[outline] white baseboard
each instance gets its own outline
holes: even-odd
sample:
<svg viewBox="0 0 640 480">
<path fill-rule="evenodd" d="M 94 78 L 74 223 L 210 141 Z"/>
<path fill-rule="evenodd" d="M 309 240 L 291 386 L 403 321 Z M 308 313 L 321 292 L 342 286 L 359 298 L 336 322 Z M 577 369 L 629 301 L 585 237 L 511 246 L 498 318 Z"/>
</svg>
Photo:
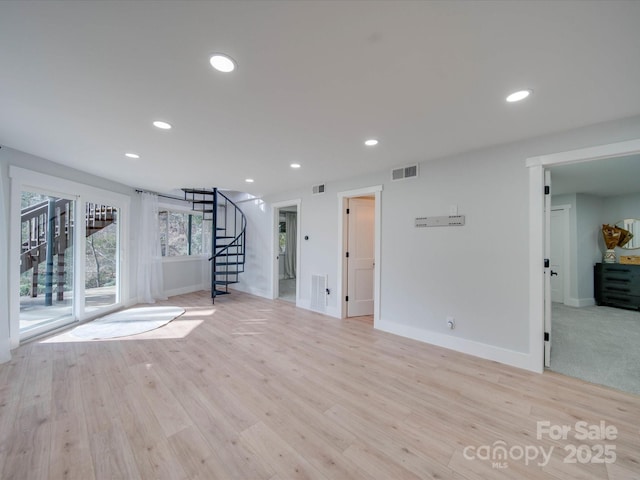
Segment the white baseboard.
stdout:
<svg viewBox="0 0 640 480">
<path fill-rule="evenodd" d="M 2 346 L 0 346 L 0 364 L 8 362 L 11 360 L 10 342 L 8 337 L 4 339 L 0 339 L 2 340 Z"/>
<path fill-rule="evenodd" d="M 341 317 L 340 312 L 339 312 L 337 307 L 327 307 L 326 314 L 332 317 L 340 319 Z"/>
<path fill-rule="evenodd" d="M 235 290 L 268 299 L 273 299 L 272 295 L 264 290 L 258 289 L 245 285 L 238 283 L 229 288 L 232 290 Z"/>
<path fill-rule="evenodd" d="M 164 294 L 166 297 L 170 297 L 194 292 L 204 290 L 208 290 L 210 285 L 204 284 L 199 284 L 197 285 L 192 285 L 175 289 L 165 291 Z"/>
<path fill-rule="evenodd" d="M 579 307 L 577 308 L 583 307 L 592 306 L 596 304 L 596 303 L 594 298 L 576 298 L 570 297 L 565 300 L 565 305 L 573 307 Z"/>
<path fill-rule="evenodd" d="M 478 357 L 485 359 L 494 361 L 541 374 L 542 368 L 539 359 L 534 359 L 530 354 L 511 350 L 503 348 L 457 337 L 434 332 L 410 326 L 379 319 L 374 326 L 375 328 L 386 332 L 413 339 Z"/>
<path fill-rule="evenodd" d="M 124 302 L 124 307 L 127 308 L 135 305 L 141 303 L 140 299 L 136 298 L 134 299 L 130 299 Z"/>
<path fill-rule="evenodd" d="M 296 302 L 296 307 L 304 309 L 318 313 L 336 318 L 341 318 L 339 311 L 336 307 L 328 306 L 326 307 L 325 311 L 319 311 L 311 308 L 309 299 L 298 299 L 297 304 Z"/>
</svg>

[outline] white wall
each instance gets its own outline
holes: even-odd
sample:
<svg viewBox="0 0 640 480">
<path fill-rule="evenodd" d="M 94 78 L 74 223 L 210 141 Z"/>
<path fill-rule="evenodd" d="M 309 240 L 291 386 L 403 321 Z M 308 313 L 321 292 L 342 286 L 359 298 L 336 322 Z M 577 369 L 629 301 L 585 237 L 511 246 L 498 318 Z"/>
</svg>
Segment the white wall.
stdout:
<svg viewBox="0 0 640 480">
<path fill-rule="evenodd" d="M 198 291 L 210 289 L 210 277 L 209 262 L 207 258 L 200 256 L 194 256 L 192 257 L 185 257 L 165 258 L 162 265 L 163 269 L 164 292 L 167 297 Z"/>
<path fill-rule="evenodd" d="M 528 347 L 527 291 L 516 287 L 527 283 L 527 234 L 525 221 L 527 217 L 527 178 L 522 159 L 519 163 L 516 150 L 503 148 L 482 151 L 422 164 L 419 178 L 414 182 L 387 182 L 383 195 L 382 283 L 382 319 L 387 329 L 441 344 L 450 345 L 451 337 L 519 352 L 526 352 Z M 460 214 L 466 215 L 465 227 L 413 228 L 414 217 L 448 214 L 450 205 L 457 205 Z M 451 332 L 446 325 L 446 316 L 454 316 L 457 328 Z"/>
<path fill-rule="evenodd" d="M 571 304 L 572 300 L 578 298 L 578 284 L 579 280 L 578 271 L 578 258 L 577 235 L 577 202 L 576 193 L 571 194 L 553 195 L 551 200 L 552 206 L 569 205 L 569 273 L 569 291 L 566 295 L 568 304 Z"/>
<path fill-rule="evenodd" d="M 599 246 L 602 242 L 601 230 L 603 221 L 603 198 L 594 195 L 576 194 L 577 204 L 576 208 L 577 218 L 577 302 L 572 306 L 586 306 L 595 304 L 594 293 L 594 281 L 593 268 L 594 264 L 602 261 L 603 250 Z"/>
<path fill-rule="evenodd" d="M 340 292 L 336 292 L 339 248 L 337 196 L 338 192 L 382 184 L 381 263 L 376 267 L 381 269 L 380 318 L 375 327 L 399 334 L 536 371 L 542 369 L 542 359 L 532 355 L 529 319 L 529 183 L 525 161 L 528 157 L 637 138 L 640 128 L 640 116 L 557 134 L 420 163 L 420 178 L 391 183 L 388 171 L 327 184 L 325 195 L 311 196 L 311 187 L 266 197 L 265 204 L 249 208 L 250 227 L 263 230 L 258 243 L 247 242 L 254 262 L 242 279 L 241 288 L 262 292 L 268 297 L 272 291 L 273 239 L 272 203 L 295 198 L 301 198 L 301 260 L 299 266 L 301 306 L 309 305 L 311 274 L 327 273 L 332 294 L 329 298 L 328 313 L 337 315 Z M 465 227 L 414 228 L 414 217 L 446 214 L 454 203 L 466 218 Z M 455 316 L 457 329 L 448 331 L 445 320 L 447 316 Z"/>
<path fill-rule="evenodd" d="M 271 212 L 263 200 L 259 199 L 254 199 L 249 195 L 242 193 L 229 193 L 231 199 L 237 203 L 247 218 L 246 241 L 245 272 L 240 275 L 240 283 L 232 286 L 235 289 L 263 297 L 271 298 L 271 259 L 276 257 L 274 252 L 272 255 L 271 246 L 273 241 L 271 233 L 271 222 L 270 218 Z"/>
</svg>

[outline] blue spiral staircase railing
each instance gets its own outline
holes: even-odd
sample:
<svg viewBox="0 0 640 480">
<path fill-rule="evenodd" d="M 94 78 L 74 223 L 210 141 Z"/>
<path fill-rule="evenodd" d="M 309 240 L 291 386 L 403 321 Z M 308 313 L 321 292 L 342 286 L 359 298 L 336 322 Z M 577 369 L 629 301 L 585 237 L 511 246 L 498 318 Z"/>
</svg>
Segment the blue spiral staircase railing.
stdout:
<svg viewBox="0 0 640 480">
<path fill-rule="evenodd" d="M 185 199 L 192 203 L 194 211 L 202 213 L 205 220 L 210 220 L 212 224 L 211 240 L 212 244 L 211 255 L 209 259 L 211 266 L 211 295 L 214 303 L 217 296 L 230 293 L 228 286 L 239 282 L 239 274 L 244 273 L 246 244 L 246 217 L 240 208 L 228 197 L 216 188 L 183 188 Z"/>
</svg>

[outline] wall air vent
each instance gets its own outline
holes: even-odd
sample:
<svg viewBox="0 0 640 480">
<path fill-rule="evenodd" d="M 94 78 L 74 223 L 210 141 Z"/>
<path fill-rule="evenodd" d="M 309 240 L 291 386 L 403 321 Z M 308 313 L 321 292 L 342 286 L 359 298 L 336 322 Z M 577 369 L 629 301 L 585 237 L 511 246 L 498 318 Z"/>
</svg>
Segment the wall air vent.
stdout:
<svg viewBox="0 0 640 480">
<path fill-rule="evenodd" d="M 314 185 L 312 191 L 313 195 L 317 195 L 324 194 L 325 192 L 325 184 L 321 184 L 317 185 Z"/>
<path fill-rule="evenodd" d="M 312 274 L 311 283 L 311 297 L 310 308 L 315 311 L 323 313 L 326 311 L 327 299 L 327 291 L 328 275 L 324 274 Z"/>
<path fill-rule="evenodd" d="M 416 177 L 418 176 L 418 164 L 408 166 L 396 168 L 391 171 L 391 177 L 392 181 L 402 180 L 404 179 Z"/>
</svg>

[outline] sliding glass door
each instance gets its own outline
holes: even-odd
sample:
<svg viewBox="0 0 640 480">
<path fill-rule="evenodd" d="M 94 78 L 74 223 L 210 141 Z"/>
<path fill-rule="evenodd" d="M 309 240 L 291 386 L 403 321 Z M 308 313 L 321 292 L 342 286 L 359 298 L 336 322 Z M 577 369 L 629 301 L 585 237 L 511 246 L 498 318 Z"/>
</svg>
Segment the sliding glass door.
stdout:
<svg viewBox="0 0 640 480">
<path fill-rule="evenodd" d="M 85 203 L 86 228 L 85 239 L 85 254 L 84 297 L 85 312 L 90 313 L 106 307 L 114 306 L 119 300 L 119 236 L 118 207 L 97 203 Z"/>
<path fill-rule="evenodd" d="M 10 288 L 10 341 L 13 349 L 21 342 L 49 332 L 71 323 L 95 318 L 122 307 L 129 294 L 127 276 L 127 251 L 122 244 L 122 239 L 127 238 L 130 196 L 16 167 L 11 165 L 8 172 L 11 179 L 11 234 L 10 247 L 14 256 L 9 266 Z"/>
<path fill-rule="evenodd" d="M 21 194 L 20 259 L 20 336 L 31 336 L 49 328 L 56 328 L 74 320 L 73 311 L 74 269 L 74 217 L 75 201 L 69 198 L 45 195 L 34 191 L 23 190 Z"/>
</svg>

